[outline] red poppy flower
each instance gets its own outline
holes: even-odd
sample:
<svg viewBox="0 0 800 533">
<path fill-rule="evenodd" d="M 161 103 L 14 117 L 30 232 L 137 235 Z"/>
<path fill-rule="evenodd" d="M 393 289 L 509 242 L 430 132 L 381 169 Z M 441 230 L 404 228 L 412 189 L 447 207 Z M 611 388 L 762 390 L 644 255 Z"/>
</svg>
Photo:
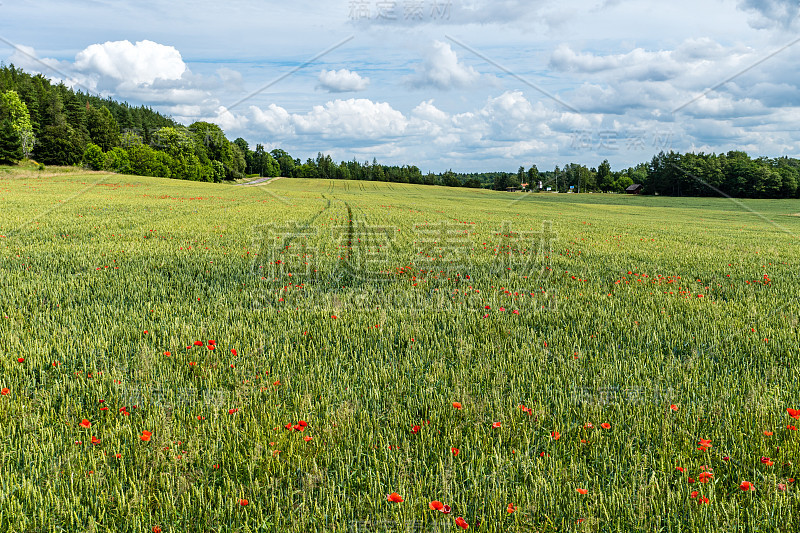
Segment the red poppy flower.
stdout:
<svg viewBox="0 0 800 533">
<path fill-rule="evenodd" d="M 99 440 L 96 436 L 92 436 L 91 441 L 92 444 L 95 445 L 99 444 L 100 442 L 100 438 Z"/>
<path fill-rule="evenodd" d="M 790 417 L 795 419 L 800 420 L 800 410 L 789 408 L 785 409 Z"/>
<path fill-rule="evenodd" d="M 4 387 L 1 391 L 0 389 L 0 394 L 4 395 L 8 395 L 10 392 L 10 390 L 9 389 Z"/>
<path fill-rule="evenodd" d="M 87 419 L 83 419 L 79 424 L 81 427 L 88 428 L 92 425 L 91 424 Z"/>
<path fill-rule="evenodd" d="M 304 437 L 303 438 L 305 442 L 309 442 L 314 438 L 310 436 L 306 436 Z"/>
<path fill-rule="evenodd" d="M 280 380 L 276 380 L 273 384 L 275 386 L 280 386 L 281 384 Z"/>
<path fill-rule="evenodd" d="M 588 493 L 588 489 L 581 488 L 577 488 L 576 491 L 581 494 L 584 495 L 585 495 Z"/>
<path fill-rule="evenodd" d="M 394 492 L 392 493 L 387 495 L 386 500 L 387 498 L 387 501 L 396 503 L 400 503 L 404 501 L 402 497 L 398 494 L 398 493 Z"/>
<path fill-rule="evenodd" d="M 762 433 L 766 436 L 772 436 L 773 434 L 773 432 L 769 431 L 765 431 Z"/>
<path fill-rule="evenodd" d="M 501 422 L 495 422 L 492 424 L 492 428 L 495 429 L 500 428 L 501 426 Z"/>
<path fill-rule="evenodd" d="M 247 506 L 249 503 L 250 502 L 246 499 L 239 499 L 238 502 L 240 506 Z"/>
<path fill-rule="evenodd" d="M 22 357 L 20 357 L 16 360 L 20 363 L 24 362 L 25 359 Z"/>
<path fill-rule="evenodd" d="M 688 477 L 687 480 L 688 483 L 691 484 L 695 483 L 695 479 L 691 477 Z"/>
<path fill-rule="evenodd" d="M 461 517 L 457 517 L 455 520 L 456 525 L 465 530 L 469 528 L 469 526 L 467 522 Z"/>
<path fill-rule="evenodd" d="M 231 354 L 235 356 L 238 356 L 238 354 L 237 350 L 233 349 L 231 349 Z"/>
<path fill-rule="evenodd" d="M 144 430 L 143 432 L 142 430 L 142 434 L 140 437 L 141 440 L 145 442 L 150 442 L 152 433 L 150 431 Z"/>
<path fill-rule="evenodd" d="M 205 344 L 202 341 L 198 340 L 193 343 L 194 346 L 202 346 Z"/>
<path fill-rule="evenodd" d="M 673 404 L 671 404 L 670 407 L 670 409 L 677 412 L 679 409 L 677 405 Z"/>
<path fill-rule="evenodd" d="M 441 510 L 442 513 L 445 514 L 450 514 L 451 510 L 451 508 L 449 505 L 445 504 Z"/>
<path fill-rule="evenodd" d="M 796 431 L 797 431 L 797 428 L 793 425 L 787 425 L 786 428 L 787 430 Z M 8 389 L 3 389 L 6 390 Z"/>
<path fill-rule="evenodd" d="M 707 504 L 709 503 L 709 499 L 707 497 L 703 496 L 702 496 L 697 500 L 698 502 L 698 504 Z"/>
<path fill-rule="evenodd" d="M 229 409 L 228 412 L 229 414 L 233 414 L 239 411 L 238 410 L 237 408 L 231 408 L 233 409 Z"/>
<path fill-rule="evenodd" d="M 560 433 L 557 431 L 553 431 L 551 434 L 552 439 L 554 440 L 558 440 L 560 437 Z"/>
<path fill-rule="evenodd" d="M 457 456 L 460 452 L 460 450 L 459 448 L 451 447 L 451 454 L 452 452 L 453 456 Z"/>
<path fill-rule="evenodd" d="M 699 474 L 698 479 L 701 483 L 708 483 L 713 477 L 713 473 L 709 472 L 703 472 Z"/>
<path fill-rule="evenodd" d="M 208 341 L 208 344 L 214 346 L 216 345 L 216 341 L 212 339 Z"/>
<path fill-rule="evenodd" d="M 509 503 L 506 510 L 509 514 L 513 513 L 517 510 L 513 503 Z"/>
<path fill-rule="evenodd" d="M 156 526 L 155 525 L 152 529 L 152 533 L 162 533 L 162 531 L 160 527 Z"/>
<path fill-rule="evenodd" d="M 689 497 L 693 499 L 697 497 L 699 493 L 696 491 L 692 491 Z"/>
<path fill-rule="evenodd" d="M 740 485 L 739 488 L 743 491 L 753 491 L 756 489 L 755 488 L 751 483 L 747 481 L 743 481 Z"/>
<path fill-rule="evenodd" d="M 417 433 L 420 431 L 420 426 L 418 425 L 414 425 L 416 426 L 413 426 L 411 431 L 416 434 Z"/>
<path fill-rule="evenodd" d="M 602 423 L 601 426 L 604 429 L 610 429 L 611 427 L 612 426 L 608 423 Z"/>
<path fill-rule="evenodd" d="M 459 410 L 462 409 L 462 404 L 458 402 L 453 402 L 452 405 L 455 409 Z"/>
<path fill-rule="evenodd" d="M 444 504 L 442 502 L 434 500 L 429 503 L 429 508 L 432 510 L 436 511 L 440 511 L 444 508 Z"/>
</svg>

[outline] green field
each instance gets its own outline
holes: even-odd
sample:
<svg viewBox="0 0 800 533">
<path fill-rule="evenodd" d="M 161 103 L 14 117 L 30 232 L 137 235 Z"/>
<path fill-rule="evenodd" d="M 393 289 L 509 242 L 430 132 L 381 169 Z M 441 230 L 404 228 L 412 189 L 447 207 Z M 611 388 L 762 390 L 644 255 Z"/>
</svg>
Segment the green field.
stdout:
<svg viewBox="0 0 800 533">
<path fill-rule="evenodd" d="M 459 531 L 458 516 L 474 531 L 800 531 L 800 500 L 793 479 L 800 476 L 800 437 L 787 410 L 800 408 L 798 235 L 800 202 L 593 195 L 531 195 L 368 182 L 285 179 L 256 186 L 215 185 L 98 173 L 6 170 L 0 175 L 0 531 L 134 532 L 225 531 Z M 429 508 L 433 500 L 451 506 L 449 515 Z"/>
</svg>

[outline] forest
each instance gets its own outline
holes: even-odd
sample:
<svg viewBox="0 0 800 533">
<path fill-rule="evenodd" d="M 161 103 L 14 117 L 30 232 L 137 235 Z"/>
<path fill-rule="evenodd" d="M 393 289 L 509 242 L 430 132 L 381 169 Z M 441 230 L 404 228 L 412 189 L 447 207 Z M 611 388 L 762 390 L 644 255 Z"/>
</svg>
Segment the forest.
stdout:
<svg viewBox="0 0 800 533">
<path fill-rule="evenodd" d="M 523 165 L 515 172 L 422 172 L 417 165 L 384 165 L 376 161 L 333 161 L 330 155 L 320 153 L 304 162 L 279 148 L 268 151 L 260 142 L 252 149 L 243 137 L 230 141 L 218 125 L 201 121 L 186 126 L 148 107 L 131 105 L 73 90 L 62 82 L 55 84 L 40 74 L 27 73 L 13 66 L 0 65 L 0 164 L 13 164 L 26 158 L 41 165 L 81 165 L 92 170 L 197 181 L 220 182 L 254 176 L 363 180 L 457 187 L 569 192 L 606 192 L 621 193 L 632 184 L 642 184 L 642 193 L 672 196 L 724 196 L 754 198 L 797 198 L 800 160 L 788 157 L 752 157 L 740 150 L 720 154 L 661 152 L 650 160 L 615 172 L 607 160 L 593 167 L 571 162 L 547 171 L 540 171 L 535 164 Z"/>
</svg>

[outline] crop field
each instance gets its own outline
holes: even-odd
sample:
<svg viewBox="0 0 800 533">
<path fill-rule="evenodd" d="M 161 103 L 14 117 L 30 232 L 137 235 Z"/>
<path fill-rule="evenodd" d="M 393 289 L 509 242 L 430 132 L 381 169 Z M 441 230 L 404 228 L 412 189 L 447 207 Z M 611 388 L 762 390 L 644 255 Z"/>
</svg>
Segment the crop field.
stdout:
<svg viewBox="0 0 800 533">
<path fill-rule="evenodd" d="M 367 182 L 286 179 L 250 186 L 202 184 L 113 174 L 0 170 L 0 532 L 292 532 L 587 531 L 800 531 L 800 434 L 799 254 L 800 202 L 788 201 L 512 193 Z"/>
</svg>

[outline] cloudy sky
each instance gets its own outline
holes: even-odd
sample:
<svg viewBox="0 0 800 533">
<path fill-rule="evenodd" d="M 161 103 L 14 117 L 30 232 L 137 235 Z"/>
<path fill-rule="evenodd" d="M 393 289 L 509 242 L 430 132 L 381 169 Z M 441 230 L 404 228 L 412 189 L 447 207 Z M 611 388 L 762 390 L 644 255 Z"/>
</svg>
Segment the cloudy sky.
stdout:
<svg viewBox="0 0 800 533">
<path fill-rule="evenodd" d="M 304 160 L 322 150 L 335 158 L 418 164 L 422 170 L 511 170 L 534 163 L 542 170 L 574 161 L 594 167 L 607 158 L 615 170 L 645 161 L 661 150 L 718 152 L 739 149 L 760 156 L 800 155 L 800 33 L 800 0 L 674 0 L 666 3 L 641 0 L 335 0 L 253 1 L 3 0 L 0 4 L 0 60 L 102 95 L 150 106 L 186 124 L 203 119 L 221 124 L 229 138 L 244 137 L 249 143 L 281 148 Z"/>
</svg>

